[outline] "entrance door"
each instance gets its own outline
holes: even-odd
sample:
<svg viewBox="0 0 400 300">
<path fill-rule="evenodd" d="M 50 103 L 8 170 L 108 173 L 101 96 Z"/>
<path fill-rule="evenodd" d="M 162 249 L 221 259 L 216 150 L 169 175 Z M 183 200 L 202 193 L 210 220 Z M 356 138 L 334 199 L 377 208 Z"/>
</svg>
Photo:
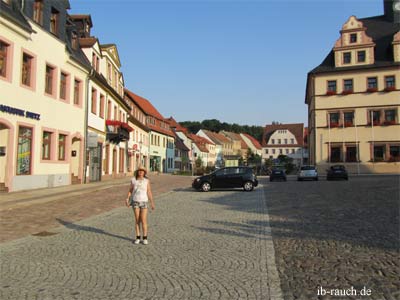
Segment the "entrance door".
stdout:
<svg viewBox="0 0 400 300">
<path fill-rule="evenodd" d="M 0 177 L 0 191 L 5 191 L 7 190 L 6 185 L 6 179 L 7 175 L 6 174 L 9 167 L 7 163 L 8 163 L 9 157 L 10 154 L 8 153 L 10 150 L 8 146 L 9 140 L 9 133 L 10 131 L 8 127 L 4 124 L 0 124 Z"/>
<path fill-rule="evenodd" d="M 89 153 L 90 151 L 90 180 L 91 182 L 96 181 L 100 181 L 101 179 L 101 169 L 102 153 L 101 148 L 102 150 L 102 144 L 100 143 L 99 142 L 98 147 L 94 148 L 90 148 Z"/>
</svg>

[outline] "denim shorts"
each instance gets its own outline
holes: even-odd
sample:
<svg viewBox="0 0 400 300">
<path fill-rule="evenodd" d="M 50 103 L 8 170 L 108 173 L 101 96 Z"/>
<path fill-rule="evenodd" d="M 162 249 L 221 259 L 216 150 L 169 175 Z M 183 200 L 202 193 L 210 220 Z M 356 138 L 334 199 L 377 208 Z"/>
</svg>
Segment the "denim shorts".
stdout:
<svg viewBox="0 0 400 300">
<path fill-rule="evenodd" d="M 132 207 L 135 208 L 145 209 L 146 208 L 147 210 L 148 206 L 148 202 L 142 202 L 134 201 Z"/>
</svg>

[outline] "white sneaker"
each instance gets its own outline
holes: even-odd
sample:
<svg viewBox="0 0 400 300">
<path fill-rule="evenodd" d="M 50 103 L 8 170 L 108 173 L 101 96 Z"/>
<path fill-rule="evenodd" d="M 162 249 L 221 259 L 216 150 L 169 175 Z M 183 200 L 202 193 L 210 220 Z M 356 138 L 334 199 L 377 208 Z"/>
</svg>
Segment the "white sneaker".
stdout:
<svg viewBox="0 0 400 300">
<path fill-rule="evenodd" d="M 135 239 L 133 243 L 136 244 L 140 244 L 140 239 Z"/>
<path fill-rule="evenodd" d="M 143 240 L 143 245 L 148 245 L 148 240 L 146 239 Z"/>
</svg>

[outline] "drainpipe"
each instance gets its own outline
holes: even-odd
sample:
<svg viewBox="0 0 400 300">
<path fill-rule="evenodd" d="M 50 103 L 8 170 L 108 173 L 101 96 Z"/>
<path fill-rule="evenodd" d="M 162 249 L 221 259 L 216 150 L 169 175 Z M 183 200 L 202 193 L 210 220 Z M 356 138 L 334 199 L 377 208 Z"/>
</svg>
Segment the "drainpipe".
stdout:
<svg viewBox="0 0 400 300">
<path fill-rule="evenodd" d="M 84 178 L 84 182 L 86 185 L 87 167 L 87 152 L 88 124 L 88 111 L 89 91 L 89 83 L 94 74 L 94 72 L 93 68 L 90 68 L 90 72 L 86 78 L 85 87 L 86 87 L 85 104 L 85 110 L 84 129 Z"/>
</svg>

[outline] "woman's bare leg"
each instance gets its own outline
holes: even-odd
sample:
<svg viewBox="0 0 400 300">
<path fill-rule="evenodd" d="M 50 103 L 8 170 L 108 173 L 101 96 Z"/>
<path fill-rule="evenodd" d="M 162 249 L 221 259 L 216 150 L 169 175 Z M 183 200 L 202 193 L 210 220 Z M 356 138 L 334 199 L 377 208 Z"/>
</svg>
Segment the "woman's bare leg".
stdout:
<svg viewBox="0 0 400 300">
<path fill-rule="evenodd" d="M 148 209 L 146 208 L 142 208 L 140 213 L 141 223 L 142 221 L 143 236 L 147 237 L 147 228 L 148 230 L 147 221 L 147 217 Z"/>
<path fill-rule="evenodd" d="M 134 237 L 140 236 L 140 229 L 141 217 L 140 208 L 134 208 L 135 222 L 135 232 L 136 236 Z"/>
</svg>

